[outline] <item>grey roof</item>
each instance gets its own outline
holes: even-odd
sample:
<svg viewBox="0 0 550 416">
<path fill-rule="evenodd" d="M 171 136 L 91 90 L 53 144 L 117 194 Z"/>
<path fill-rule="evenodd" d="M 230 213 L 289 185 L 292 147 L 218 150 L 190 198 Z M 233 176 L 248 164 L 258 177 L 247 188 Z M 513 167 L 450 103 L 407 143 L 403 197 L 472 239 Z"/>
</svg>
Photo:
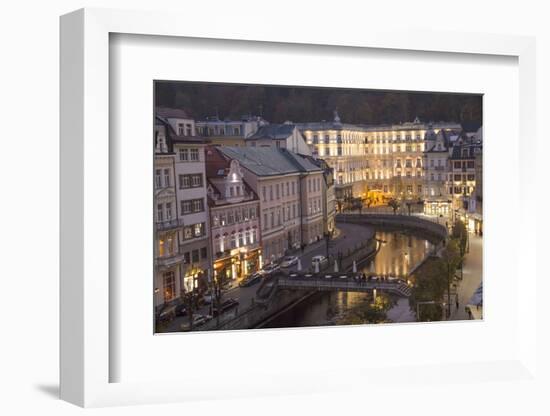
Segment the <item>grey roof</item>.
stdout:
<svg viewBox="0 0 550 416">
<path fill-rule="evenodd" d="M 244 167 L 259 176 L 270 176 L 293 173 L 304 172 L 321 172 L 320 168 L 316 166 L 308 160 L 300 157 L 285 149 L 273 147 L 222 147 L 218 149 L 228 158 L 237 160 Z"/>
<path fill-rule="evenodd" d="M 185 110 L 176 108 L 158 107 L 156 107 L 155 110 L 156 115 L 165 118 L 173 118 L 188 119 L 192 119 L 189 115 Z"/>
<path fill-rule="evenodd" d="M 290 124 L 270 124 L 259 128 L 258 131 L 248 138 L 246 140 L 251 140 L 264 138 L 277 139 L 285 139 L 291 135 L 296 125 Z"/>
</svg>

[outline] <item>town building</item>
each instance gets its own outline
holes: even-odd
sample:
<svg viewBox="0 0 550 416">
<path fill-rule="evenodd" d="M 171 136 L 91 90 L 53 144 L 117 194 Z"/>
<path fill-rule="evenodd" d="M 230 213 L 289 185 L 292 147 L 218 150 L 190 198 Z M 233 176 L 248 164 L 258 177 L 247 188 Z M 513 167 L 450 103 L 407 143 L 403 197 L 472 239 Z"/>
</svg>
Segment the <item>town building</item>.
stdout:
<svg viewBox="0 0 550 416">
<path fill-rule="evenodd" d="M 154 166 L 155 182 L 155 308 L 176 304 L 180 299 L 183 292 L 190 291 L 206 283 L 206 275 L 210 265 L 209 226 L 206 198 L 205 156 L 204 149 L 206 144 L 204 139 L 195 135 L 194 121 L 182 110 L 158 109 L 155 121 L 155 162 Z"/>
<path fill-rule="evenodd" d="M 243 173 L 243 179 L 254 191 L 260 199 L 260 213 L 261 233 L 263 258 L 265 262 L 270 262 L 280 258 L 289 250 L 298 248 L 303 244 L 311 243 L 322 238 L 323 232 L 322 186 L 323 178 L 323 170 L 309 161 L 283 148 L 271 147 L 246 147 L 219 147 L 220 152 L 228 159 L 238 161 Z"/>
<path fill-rule="evenodd" d="M 221 120 L 216 116 L 210 117 L 205 120 L 197 121 L 196 124 L 197 134 L 207 138 L 212 145 L 219 146 L 231 146 L 236 147 L 241 146 L 245 146 L 245 139 L 253 135 L 263 126 L 269 123 L 260 116 L 245 115 L 238 120 L 225 119 Z"/>
<path fill-rule="evenodd" d="M 421 122 L 418 118 L 411 122 L 392 125 L 356 125 L 343 123 L 335 110 L 333 122 L 301 123 L 297 125 L 304 135 L 313 155 L 326 161 L 334 170 L 336 199 L 341 202 L 356 197 L 366 198 L 367 196 L 398 197 L 404 199 L 417 199 L 424 195 L 424 181 L 423 160 L 426 142 L 425 137 L 429 127 L 436 133 L 442 130 L 460 130 L 460 125 L 455 123 L 433 123 L 429 125 Z"/>
<path fill-rule="evenodd" d="M 284 148 L 295 153 L 307 155 L 311 155 L 310 147 L 306 143 L 298 127 L 290 122 L 282 124 L 271 124 L 260 127 L 256 133 L 246 138 L 246 145 L 254 147 L 269 147 L 273 146 L 279 148 Z"/>
<path fill-rule="evenodd" d="M 261 233 L 259 216 L 260 208 L 260 203 L 257 195 L 244 179 L 243 171 L 238 160 L 232 160 L 225 158 L 217 148 L 210 146 L 206 149 L 206 172 L 208 184 L 208 204 L 210 216 L 213 269 L 215 277 L 219 275 L 224 279 L 239 280 L 262 267 Z"/>
<path fill-rule="evenodd" d="M 424 177 L 425 181 L 424 192 L 424 213 L 428 215 L 437 216 L 450 217 L 452 210 L 452 202 L 448 186 L 450 162 L 449 161 L 449 154 L 451 147 L 451 141 L 449 133 L 445 130 L 440 130 L 437 134 L 433 129 L 429 129 L 426 134 L 425 141 L 426 149 L 424 153 Z"/>
</svg>

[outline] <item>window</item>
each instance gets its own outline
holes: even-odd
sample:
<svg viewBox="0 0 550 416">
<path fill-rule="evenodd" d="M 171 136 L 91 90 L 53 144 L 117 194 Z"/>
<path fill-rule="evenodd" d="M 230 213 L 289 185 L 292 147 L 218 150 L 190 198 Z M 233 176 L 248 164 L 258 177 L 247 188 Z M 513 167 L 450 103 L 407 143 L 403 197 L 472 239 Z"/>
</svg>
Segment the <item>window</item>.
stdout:
<svg viewBox="0 0 550 416">
<path fill-rule="evenodd" d="M 411 194 L 412 192 L 412 185 L 407 185 L 407 193 Z"/>
<path fill-rule="evenodd" d="M 243 233 L 238 233 L 238 240 L 239 246 L 243 246 L 245 244 L 243 240 Z"/>
<path fill-rule="evenodd" d="M 250 210 L 250 217 L 251 219 L 255 219 L 256 217 L 256 209 L 255 207 L 251 207 Z"/>
<path fill-rule="evenodd" d="M 289 188 L 289 182 L 286 182 L 286 194 L 287 196 L 290 195 Z"/>
<path fill-rule="evenodd" d="M 182 214 L 187 214 L 192 212 L 192 201 L 190 200 L 182 200 L 181 203 L 181 208 Z"/>
<path fill-rule="evenodd" d="M 192 251 L 192 262 L 199 262 L 200 259 L 199 254 L 199 250 L 197 249 L 193 250 Z"/>
<path fill-rule="evenodd" d="M 193 200 L 193 211 L 196 212 L 200 212 L 204 211 L 204 203 L 203 199 L 197 199 Z"/>
<path fill-rule="evenodd" d="M 454 177 L 454 181 L 460 181 L 461 179 L 461 175 L 459 174 L 455 174 Z"/>
<path fill-rule="evenodd" d="M 292 195 L 296 194 L 295 193 L 295 182 L 292 182 Z"/>
<path fill-rule="evenodd" d="M 267 201 L 266 194 L 266 187 L 264 186 L 263 185 L 262 190 L 263 201 Z"/>
<path fill-rule="evenodd" d="M 474 168 L 474 161 L 468 161 L 467 163 L 467 167 L 471 169 Z"/>
<path fill-rule="evenodd" d="M 202 236 L 204 233 L 204 223 L 199 223 L 194 225 L 194 236 L 197 237 Z"/>
<path fill-rule="evenodd" d="M 166 203 L 166 218 L 167 220 L 171 220 L 172 218 L 172 206 L 170 202 Z"/>
<path fill-rule="evenodd" d="M 313 144 L 318 144 L 319 139 L 318 136 L 319 135 L 314 135 L 313 138 Z"/>
<path fill-rule="evenodd" d="M 206 247 L 202 247 L 200 250 L 201 259 L 205 260 L 206 258 L 207 260 L 207 249 Z"/>
<path fill-rule="evenodd" d="M 187 226 L 189 227 L 184 227 L 184 239 L 189 239 L 193 238 L 193 232 L 192 227 L 191 227 Z"/>
<path fill-rule="evenodd" d="M 155 172 L 155 183 L 157 188 L 162 188 L 162 184 L 161 171 L 162 170 L 158 169 Z"/>
<path fill-rule="evenodd" d="M 184 134 L 184 124 L 182 123 L 178 123 L 178 135 L 183 136 Z"/>
<path fill-rule="evenodd" d="M 273 185 L 270 185 L 270 200 L 273 200 Z"/>
<path fill-rule="evenodd" d="M 169 169 L 164 169 L 164 185 L 165 187 L 169 187 L 170 185 L 170 178 Z"/>
<path fill-rule="evenodd" d="M 418 185 L 417 188 L 417 193 L 420 194 L 422 193 L 422 185 Z"/>
<path fill-rule="evenodd" d="M 455 161 L 454 164 L 454 169 L 460 169 L 461 167 L 461 162 L 459 161 Z"/>
<path fill-rule="evenodd" d="M 202 174 L 194 174 L 196 175 L 192 175 L 192 186 L 195 187 L 201 187 L 202 185 Z"/>
<path fill-rule="evenodd" d="M 233 224 L 234 222 L 234 215 L 233 211 L 230 211 L 228 214 L 228 224 Z"/>
<path fill-rule="evenodd" d="M 192 126 L 191 124 L 187 124 L 186 127 L 186 134 L 187 136 L 191 136 L 192 134 Z"/>
<path fill-rule="evenodd" d="M 199 161 L 199 150 L 197 149 L 190 149 L 190 160 L 193 161 Z"/>
<path fill-rule="evenodd" d="M 233 130 L 233 134 L 236 136 L 240 135 L 240 127 L 234 127 Z"/>
<path fill-rule="evenodd" d="M 325 140 L 325 144 L 328 144 L 330 142 L 330 138 L 329 135 L 326 135 L 324 136 Z"/>
<path fill-rule="evenodd" d="M 164 219 L 164 217 L 163 212 L 164 214 L 163 208 L 163 204 L 158 204 L 157 207 L 157 221 L 162 222 Z"/>
<path fill-rule="evenodd" d="M 189 161 L 189 149 L 184 149 L 180 148 L 179 151 L 179 160 L 182 161 L 186 162 Z"/>
<path fill-rule="evenodd" d="M 271 223 L 270 221 L 271 227 L 274 227 L 275 225 L 275 219 L 274 215 L 275 215 L 273 211 L 271 213 Z"/>
<path fill-rule="evenodd" d="M 263 225 L 264 227 L 262 228 L 267 229 L 268 227 L 268 220 L 267 213 L 264 213 L 264 218 Z"/>
<path fill-rule="evenodd" d="M 467 180 L 470 181 L 474 181 L 475 178 L 473 174 L 468 174 L 467 176 Z"/>
<path fill-rule="evenodd" d="M 280 197 L 280 187 L 278 183 L 276 185 L 276 199 L 279 199 Z"/>
<path fill-rule="evenodd" d="M 176 296 L 175 275 L 173 271 L 163 273 L 163 286 L 164 302 L 169 302 L 173 300 Z"/>
<path fill-rule="evenodd" d="M 190 252 L 185 252 L 184 255 L 184 263 L 189 264 L 190 262 Z"/>
</svg>

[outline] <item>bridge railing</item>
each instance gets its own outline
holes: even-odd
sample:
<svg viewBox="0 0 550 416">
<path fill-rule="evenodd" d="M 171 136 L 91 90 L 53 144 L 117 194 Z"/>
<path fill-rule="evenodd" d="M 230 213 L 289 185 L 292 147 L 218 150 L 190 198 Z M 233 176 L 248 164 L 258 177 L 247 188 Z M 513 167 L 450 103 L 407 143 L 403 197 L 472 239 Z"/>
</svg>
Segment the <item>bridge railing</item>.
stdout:
<svg viewBox="0 0 550 416">
<path fill-rule="evenodd" d="M 368 214 L 338 214 L 336 220 L 349 223 L 366 224 L 377 226 L 385 226 L 400 227 L 409 229 L 413 229 L 432 234 L 441 239 L 445 239 L 447 236 L 447 229 L 445 226 L 433 221 L 418 216 L 367 213 Z"/>
</svg>

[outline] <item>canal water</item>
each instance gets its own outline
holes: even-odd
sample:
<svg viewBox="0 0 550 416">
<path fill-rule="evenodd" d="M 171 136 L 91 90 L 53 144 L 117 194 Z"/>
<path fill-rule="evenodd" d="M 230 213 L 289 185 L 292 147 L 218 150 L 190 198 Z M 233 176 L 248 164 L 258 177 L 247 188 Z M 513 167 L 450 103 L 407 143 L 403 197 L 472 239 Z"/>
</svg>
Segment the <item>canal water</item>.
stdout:
<svg viewBox="0 0 550 416">
<path fill-rule="evenodd" d="M 276 328 L 314 326 L 334 325 L 336 321 L 346 316 L 346 311 L 355 306 L 365 301 L 371 294 L 351 292 L 319 292 L 288 311 L 280 315 L 268 323 L 264 328 Z M 380 250 L 372 261 L 364 266 L 363 271 L 385 276 L 406 277 L 410 270 L 423 260 L 428 253 L 433 249 L 433 245 L 427 240 L 402 231 L 381 231 L 376 231 L 376 237 L 380 242 Z M 397 305 L 387 313 L 387 317 L 397 322 L 404 322 L 414 320 L 413 315 L 408 306 L 408 299 L 398 299 Z"/>
</svg>

